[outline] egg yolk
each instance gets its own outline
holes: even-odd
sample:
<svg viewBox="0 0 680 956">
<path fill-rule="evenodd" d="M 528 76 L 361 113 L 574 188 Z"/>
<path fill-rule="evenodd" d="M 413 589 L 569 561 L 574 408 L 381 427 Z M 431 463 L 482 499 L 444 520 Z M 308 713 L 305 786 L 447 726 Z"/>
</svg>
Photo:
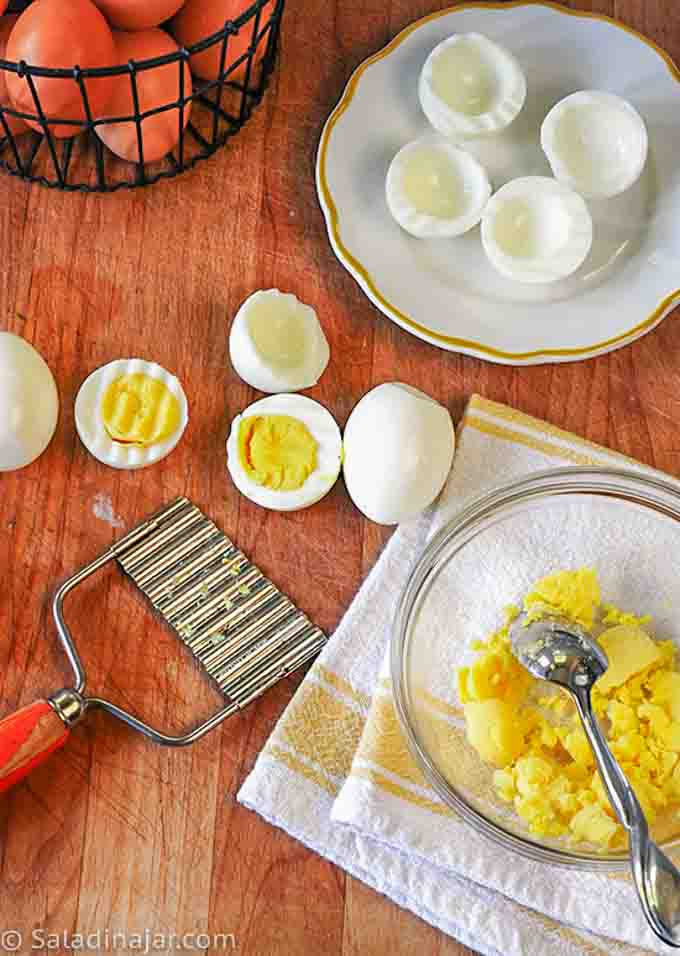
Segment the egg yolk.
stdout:
<svg viewBox="0 0 680 956">
<path fill-rule="evenodd" d="M 317 443 L 304 422 L 290 416 L 273 414 L 246 418 L 241 422 L 238 437 L 238 449 L 240 462 L 247 476 L 257 484 L 277 491 L 293 491 L 301 488 L 317 467 Z"/>
<path fill-rule="evenodd" d="M 106 431 L 113 440 L 120 443 L 147 447 L 165 440 L 175 433 L 180 426 L 181 414 L 179 403 L 176 397 L 163 382 L 143 373 L 134 373 L 121 376 L 110 384 L 102 399 L 100 411 Z"/>
<path fill-rule="evenodd" d="M 564 694 L 535 679 L 514 659 L 508 629 L 519 611 L 509 607 L 504 625 L 484 642 L 473 645 L 479 655 L 471 666 L 458 669 L 458 689 L 465 713 L 468 739 L 483 760 L 494 767 L 493 783 L 499 798 L 512 805 L 534 835 L 563 838 L 569 844 L 585 842 L 608 848 L 624 845 L 625 834 L 609 803 L 572 701 Z M 572 571 L 561 571 L 538 581 L 523 603 L 530 620 L 555 611 L 588 628 L 603 627 L 597 639 L 608 655 L 609 668 L 594 686 L 592 696 L 594 711 L 604 726 L 610 745 L 632 785 L 649 820 L 680 813 L 680 672 L 676 669 L 674 642 L 653 640 L 646 631 L 650 620 L 602 603 L 595 571 L 585 568 Z"/>
</svg>

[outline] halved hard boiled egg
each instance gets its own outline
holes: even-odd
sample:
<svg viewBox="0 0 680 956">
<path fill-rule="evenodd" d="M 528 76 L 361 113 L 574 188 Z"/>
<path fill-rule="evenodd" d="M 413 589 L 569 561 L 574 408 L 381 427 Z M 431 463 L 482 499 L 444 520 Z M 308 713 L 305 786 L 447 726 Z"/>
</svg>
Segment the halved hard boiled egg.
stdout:
<svg viewBox="0 0 680 956">
<path fill-rule="evenodd" d="M 0 472 L 16 470 L 27 466 L 43 453 L 53 437 L 58 422 L 59 402 L 57 389 L 53 375 L 40 354 L 23 338 L 7 332 L 0 332 Z"/>
<path fill-rule="evenodd" d="M 260 506 L 276 511 L 290 511 L 303 509 L 317 502 L 329 492 L 337 480 L 342 462 L 342 440 L 338 426 L 329 412 L 320 404 L 305 396 L 288 394 L 268 396 L 252 404 L 234 419 L 227 444 L 227 464 L 232 480 L 241 493 Z"/>
<path fill-rule="evenodd" d="M 486 172 L 474 157 L 443 139 L 425 139 L 406 144 L 395 156 L 389 168 L 386 181 L 386 199 L 391 214 L 401 227 L 417 238 L 459 236 L 476 225 L 491 194 L 491 188 Z"/>
<path fill-rule="evenodd" d="M 574 272 L 586 259 L 592 244 L 592 219 L 583 198 L 568 187 L 549 177 L 528 176 L 510 181 L 498 190 L 488 203 L 482 218 L 481 232 L 483 248 L 492 265 L 503 275 L 514 280 L 527 283 L 545 283 L 558 280 Z"/>
<path fill-rule="evenodd" d="M 509 125 L 521 111 L 526 97 L 526 79 L 518 61 L 503 47 L 479 33 L 455 34 L 438 44 L 427 58 L 420 75 L 419 84 L 419 95 L 422 108 L 431 125 L 440 133 L 456 141 L 471 139 L 500 131 Z"/>
<path fill-rule="evenodd" d="M 229 345 L 231 361 L 237 374 L 248 384 L 261 391 L 270 393 L 295 392 L 315 385 L 328 365 L 330 354 L 329 345 L 314 309 L 298 300 L 294 295 L 273 289 L 257 291 L 245 300 L 236 315 L 231 328 Z"/>
<path fill-rule="evenodd" d="M 451 468 L 455 444 L 455 435 L 451 418 L 447 410 L 423 392 L 404 384 L 394 382 L 378 386 L 364 396 L 351 412 L 344 434 L 344 477 L 347 489 L 355 505 L 369 519 L 380 524 L 393 525 L 412 518 L 429 506 L 441 492 Z"/>
<path fill-rule="evenodd" d="M 157 364 L 140 359 L 122 359 L 110 363 L 98 369 L 89 376 L 78 391 L 75 407 L 75 421 L 78 435 L 89 452 L 102 463 L 118 469 L 131 470 L 143 468 L 162 460 L 177 446 L 188 424 L 188 405 L 185 393 L 178 379 Z"/>
<path fill-rule="evenodd" d="M 645 165 L 648 149 L 648 138 L 645 124 L 641 116 L 628 101 L 612 93 L 594 90 L 573 93 L 557 103 L 546 116 L 541 127 L 541 145 L 556 178 L 588 198 L 610 198 L 630 188 L 640 176 Z"/>
</svg>

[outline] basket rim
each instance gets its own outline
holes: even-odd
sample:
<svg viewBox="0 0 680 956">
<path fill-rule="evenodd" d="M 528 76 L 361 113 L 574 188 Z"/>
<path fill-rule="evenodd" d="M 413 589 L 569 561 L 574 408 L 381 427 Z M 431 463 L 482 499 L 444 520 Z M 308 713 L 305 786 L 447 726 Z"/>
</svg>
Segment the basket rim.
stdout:
<svg viewBox="0 0 680 956">
<path fill-rule="evenodd" d="M 244 26 L 255 18 L 268 4 L 272 4 L 271 17 L 264 29 L 268 29 L 277 11 L 279 4 L 274 0 L 255 0 L 235 19 L 226 21 L 222 28 L 209 36 L 186 47 L 180 47 L 171 53 L 156 57 L 139 60 L 130 60 L 126 63 L 103 67 L 95 67 L 83 68 L 79 66 L 54 68 L 42 67 L 29 64 L 25 61 L 11 61 L 0 57 L 0 73 L 4 71 L 30 77 L 80 80 L 113 77 L 127 75 L 133 72 L 140 72 L 183 61 L 187 63 L 191 56 L 201 53 L 224 41 L 230 36 L 237 35 Z"/>
</svg>

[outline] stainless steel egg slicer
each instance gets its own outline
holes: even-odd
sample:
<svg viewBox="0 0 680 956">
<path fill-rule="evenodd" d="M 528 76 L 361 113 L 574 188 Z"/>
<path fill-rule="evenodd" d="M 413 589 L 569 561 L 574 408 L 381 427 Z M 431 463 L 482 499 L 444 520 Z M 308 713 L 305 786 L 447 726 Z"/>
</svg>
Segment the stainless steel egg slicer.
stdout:
<svg viewBox="0 0 680 956">
<path fill-rule="evenodd" d="M 0 722 L 0 791 L 8 789 L 65 742 L 71 729 L 90 709 L 104 710 L 160 745 L 179 747 L 192 744 L 317 654 L 327 637 L 236 548 L 223 532 L 186 498 L 179 498 L 126 535 L 58 588 L 53 600 L 53 614 L 59 638 L 75 676 L 75 686 L 58 691 L 47 700 L 34 703 Z M 64 600 L 77 586 L 111 561 L 116 562 L 180 639 L 225 698 L 225 705 L 206 721 L 180 736 L 172 736 L 156 729 L 107 699 L 85 696 L 86 674 L 64 615 Z"/>
</svg>

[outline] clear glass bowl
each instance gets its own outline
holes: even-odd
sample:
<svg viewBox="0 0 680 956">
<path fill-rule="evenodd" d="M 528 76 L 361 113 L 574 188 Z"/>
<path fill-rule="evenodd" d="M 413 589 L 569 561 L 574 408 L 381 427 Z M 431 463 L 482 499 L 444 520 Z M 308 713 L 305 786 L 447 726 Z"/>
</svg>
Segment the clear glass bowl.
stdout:
<svg viewBox="0 0 680 956">
<path fill-rule="evenodd" d="M 652 614 L 654 636 L 680 643 L 680 491 L 671 483 L 630 470 L 569 468 L 544 472 L 493 491 L 464 508 L 431 540 L 412 572 L 397 610 L 391 648 L 391 664 L 396 707 L 412 754 L 425 775 L 444 802 L 478 830 L 496 842 L 536 860 L 588 869 L 617 870 L 626 867 L 627 852 L 600 852 L 590 845 L 568 846 L 558 839 L 535 837 L 511 807 L 496 796 L 491 783 L 492 768 L 484 764 L 466 740 L 461 705 L 457 695 L 456 669 L 474 658 L 471 642 L 484 638 L 502 623 L 504 606 L 519 603 L 536 579 L 555 570 L 591 565 L 597 569 L 603 599 L 631 612 Z M 657 840 L 680 864 L 680 821 L 669 815 L 650 826 Z"/>
</svg>

